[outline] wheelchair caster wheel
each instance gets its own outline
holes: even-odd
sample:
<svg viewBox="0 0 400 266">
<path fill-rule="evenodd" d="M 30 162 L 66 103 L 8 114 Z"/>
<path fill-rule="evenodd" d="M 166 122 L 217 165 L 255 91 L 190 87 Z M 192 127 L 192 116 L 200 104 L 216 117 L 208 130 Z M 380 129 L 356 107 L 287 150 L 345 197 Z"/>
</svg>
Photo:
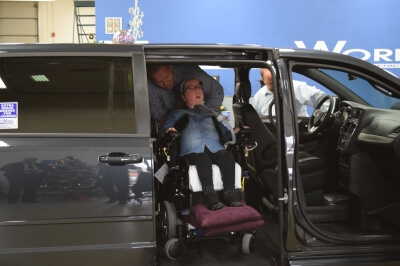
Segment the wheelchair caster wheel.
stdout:
<svg viewBox="0 0 400 266">
<path fill-rule="evenodd" d="M 184 243 L 176 238 L 172 238 L 167 241 L 164 247 L 164 250 L 167 257 L 168 258 L 172 260 L 176 260 L 180 259 L 183 255 L 185 251 L 185 247 Z"/>
<path fill-rule="evenodd" d="M 252 254 L 254 252 L 255 248 L 255 235 L 250 233 L 245 233 L 242 240 L 242 250 L 243 254 L 248 255 Z"/>
</svg>

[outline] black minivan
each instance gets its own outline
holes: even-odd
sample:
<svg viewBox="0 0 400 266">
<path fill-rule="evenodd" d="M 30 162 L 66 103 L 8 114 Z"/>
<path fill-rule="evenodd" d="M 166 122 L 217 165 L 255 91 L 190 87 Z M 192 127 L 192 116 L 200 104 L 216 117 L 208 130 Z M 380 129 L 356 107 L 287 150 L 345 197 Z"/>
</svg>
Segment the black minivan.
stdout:
<svg viewBox="0 0 400 266">
<path fill-rule="evenodd" d="M 223 105 L 229 112 L 232 126 L 249 127 L 252 139 L 258 144 L 255 150 L 239 150 L 243 173 L 245 202 L 261 214 L 265 224 L 257 229 L 257 250 L 271 254 L 271 259 L 258 264 L 299 265 L 344 264 L 385 264 L 400 263 L 400 99 L 400 80 L 392 74 L 369 63 L 349 56 L 328 52 L 271 48 L 256 46 L 206 45 L 27 44 L 0 45 L 0 265 L 158 265 L 164 255 L 161 247 L 159 214 L 163 187 L 154 175 L 162 166 L 158 157 L 156 123 L 150 118 L 146 68 L 150 64 L 199 65 L 222 84 L 226 93 Z M 296 97 L 293 87 L 293 80 L 302 80 L 324 91 L 327 95 L 305 116 L 297 116 Z M 268 68 L 272 74 L 275 101 L 268 116 L 258 114 L 253 106 L 253 96 L 260 88 L 260 68 Z M 197 258 L 183 256 L 182 263 L 189 264 Z M 251 262 L 253 254 L 242 258 L 242 263 Z"/>
</svg>

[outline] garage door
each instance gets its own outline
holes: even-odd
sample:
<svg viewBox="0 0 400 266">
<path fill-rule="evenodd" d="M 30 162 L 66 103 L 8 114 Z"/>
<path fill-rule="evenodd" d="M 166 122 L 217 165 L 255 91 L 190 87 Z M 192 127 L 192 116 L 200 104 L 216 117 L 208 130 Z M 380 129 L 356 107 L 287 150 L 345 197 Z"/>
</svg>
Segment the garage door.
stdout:
<svg viewBox="0 0 400 266">
<path fill-rule="evenodd" d="M 37 8 L 38 6 L 37 2 L 8 2 L 0 1 L 0 43 L 38 43 L 38 12 Z"/>
</svg>

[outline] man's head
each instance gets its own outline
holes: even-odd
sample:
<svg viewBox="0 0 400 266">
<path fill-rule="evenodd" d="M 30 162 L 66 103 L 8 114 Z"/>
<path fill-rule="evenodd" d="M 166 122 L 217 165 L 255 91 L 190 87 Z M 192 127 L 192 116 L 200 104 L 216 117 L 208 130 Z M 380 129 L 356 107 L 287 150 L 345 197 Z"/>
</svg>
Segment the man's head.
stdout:
<svg viewBox="0 0 400 266">
<path fill-rule="evenodd" d="M 273 91 L 273 87 L 272 76 L 270 70 L 266 68 L 262 68 L 261 70 L 260 68 L 260 72 L 263 83 L 265 84 L 270 91 Z"/>
<path fill-rule="evenodd" d="M 186 80 L 181 84 L 180 89 L 182 95 L 182 99 L 188 107 L 192 107 L 196 105 L 201 104 L 204 102 L 204 95 L 202 82 L 196 79 L 192 78 Z"/>
<path fill-rule="evenodd" d="M 156 85 L 162 88 L 168 89 L 172 89 L 174 85 L 175 81 L 175 79 L 173 69 L 171 65 L 151 65 L 147 67 L 148 77 L 151 78 Z"/>
</svg>

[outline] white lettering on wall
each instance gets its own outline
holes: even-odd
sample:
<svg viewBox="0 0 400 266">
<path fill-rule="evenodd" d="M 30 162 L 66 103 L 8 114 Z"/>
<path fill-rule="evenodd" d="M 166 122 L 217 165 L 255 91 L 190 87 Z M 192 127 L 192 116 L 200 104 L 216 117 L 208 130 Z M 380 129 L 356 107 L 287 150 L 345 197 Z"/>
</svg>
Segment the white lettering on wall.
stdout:
<svg viewBox="0 0 400 266">
<path fill-rule="evenodd" d="M 328 51 L 330 51 L 329 50 L 325 42 L 326 41 L 317 41 L 313 49 L 315 50 Z M 347 41 L 338 41 L 332 51 L 332 52 L 341 53 Z M 306 49 L 306 46 L 303 41 L 294 41 L 297 47 Z"/>
<path fill-rule="evenodd" d="M 359 53 L 363 55 L 362 57 L 357 57 L 363 60 L 369 60 L 367 59 L 371 58 L 371 53 L 369 51 L 361 49 L 350 49 L 343 52 L 343 54 L 347 55 L 351 55 L 353 53 Z"/>
<path fill-rule="evenodd" d="M 384 62 L 394 62 L 392 61 L 400 62 L 400 48 L 393 50 L 381 48 L 377 48 L 373 50 L 373 53 L 367 50 L 359 48 L 355 48 L 346 50 L 343 49 L 348 41 L 340 40 L 336 42 L 332 52 L 345 54 L 346 55 L 351 55 L 355 57 L 359 58 L 363 60 L 368 60 L 371 58 L 371 54 L 373 54 L 373 59 L 375 63 Z M 318 40 L 315 44 L 313 49 L 316 50 L 326 51 L 330 51 L 325 41 Z M 297 48 L 302 48 L 306 49 L 307 47 L 303 41 L 294 41 Z"/>
<path fill-rule="evenodd" d="M 380 59 L 381 59 L 387 62 L 391 62 L 392 61 L 389 57 L 393 55 L 393 52 L 391 50 L 387 49 L 375 49 L 374 52 L 374 61 L 380 61 Z"/>
</svg>

